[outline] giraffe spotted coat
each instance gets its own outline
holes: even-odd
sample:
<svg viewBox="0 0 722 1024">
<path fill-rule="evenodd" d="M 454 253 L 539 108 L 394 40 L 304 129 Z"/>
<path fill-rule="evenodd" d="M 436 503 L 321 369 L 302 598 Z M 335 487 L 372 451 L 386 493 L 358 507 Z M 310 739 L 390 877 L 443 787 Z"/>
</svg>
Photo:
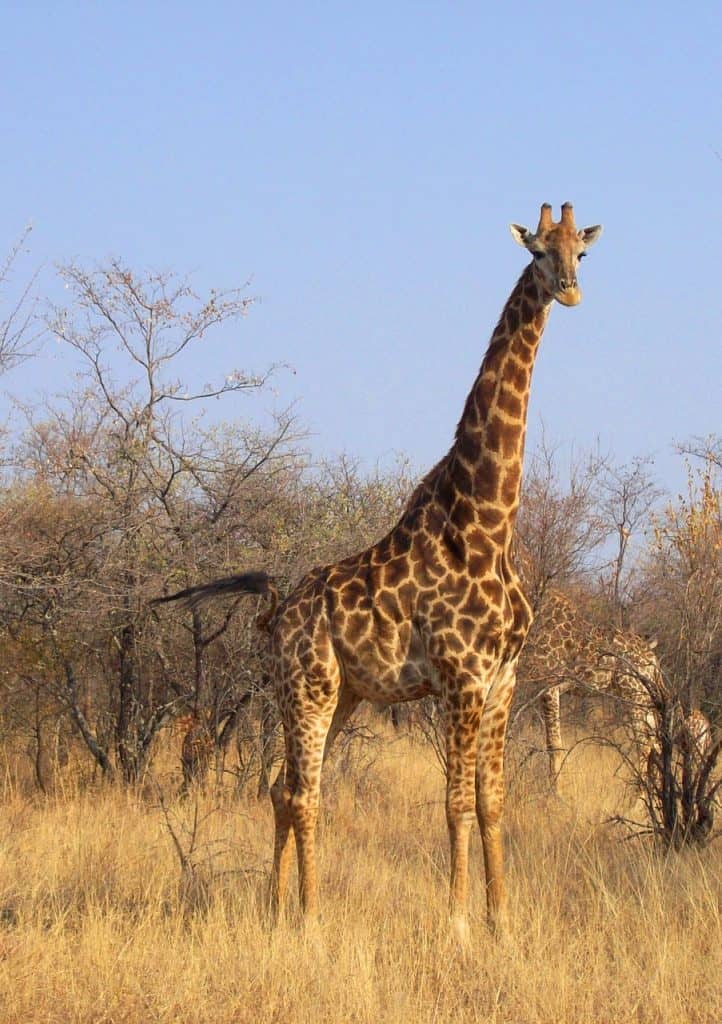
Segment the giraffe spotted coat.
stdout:
<svg viewBox="0 0 722 1024">
<path fill-rule="evenodd" d="M 501 922 L 505 898 L 501 831 L 505 732 L 514 686 L 517 659 L 532 617 L 510 555 L 521 481 L 527 413 L 533 366 L 553 300 L 570 307 L 581 301 L 576 266 L 602 231 L 598 226 L 577 230 L 571 205 L 567 203 L 557 224 L 544 203 L 536 231 L 512 224 L 512 237 L 533 256 L 504 307 L 463 410 L 450 452 L 423 478 L 396 526 L 375 545 L 338 563 L 312 570 L 278 606 L 275 585 L 260 573 L 246 574 L 172 595 L 193 600 L 234 592 L 270 593 L 273 597 L 263 622 L 269 633 L 272 674 L 285 735 L 285 764 L 272 788 L 275 822 L 274 859 L 270 891 L 271 911 L 276 916 L 285 900 L 292 858 L 291 831 L 295 834 L 301 904 L 307 916 L 317 913 L 316 828 L 324 753 L 361 699 L 387 704 L 437 694 L 444 711 L 447 755 L 446 813 L 451 847 L 450 917 L 461 938 L 466 935 L 469 836 L 476 819 L 484 852 L 488 917 L 492 927 Z"/>
</svg>

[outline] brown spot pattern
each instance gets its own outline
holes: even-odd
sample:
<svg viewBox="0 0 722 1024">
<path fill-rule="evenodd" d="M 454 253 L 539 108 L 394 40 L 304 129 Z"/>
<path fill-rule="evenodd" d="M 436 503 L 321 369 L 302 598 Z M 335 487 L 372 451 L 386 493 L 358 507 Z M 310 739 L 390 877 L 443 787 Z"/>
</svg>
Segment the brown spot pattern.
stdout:
<svg viewBox="0 0 722 1024">
<path fill-rule="evenodd" d="M 275 686 L 287 740 L 287 761 L 273 789 L 276 836 L 271 894 L 276 912 L 283 903 L 290 870 L 289 831 L 295 832 L 302 906 L 311 915 L 316 911 L 317 889 L 314 836 L 317 819 L 323 752 L 362 698 L 380 701 L 415 699 L 433 691 L 440 695 L 448 723 L 447 813 L 451 840 L 451 916 L 459 921 L 465 918 L 468 863 L 468 820 L 478 814 L 489 875 L 486 888 L 490 919 L 502 913 L 504 896 L 500 834 L 494 827 L 501 817 L 504 734 L 514 683 L 516 657 L 532 617 L 508 557 L 521 483 L 525 422 L 532 367 L 552 299 L 533 261 L 520 277 L 498 321 L 478 375 L 465 404 L 452 449 L 420 482 L 397 526 L 368 550 L 304 578 L 281 606 L 270 624 Z M 554 232 L 554 222 L 544 213 L 539 225 L 548 254 L 577 244 L 575 231 Z M 570 252 L 558 254 L 569 264 Z"/>
</svg>

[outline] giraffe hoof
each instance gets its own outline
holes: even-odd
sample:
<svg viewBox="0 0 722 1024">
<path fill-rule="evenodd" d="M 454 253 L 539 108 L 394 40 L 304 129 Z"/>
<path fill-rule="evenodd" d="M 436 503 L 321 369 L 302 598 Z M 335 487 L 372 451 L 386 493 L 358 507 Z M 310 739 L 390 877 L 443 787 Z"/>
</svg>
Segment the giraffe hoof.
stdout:
<svg viewBox="0 0 722 1024">
<path fill-rule="evenodd" d="M 509 932 L 506 914 L 502 912 L 488 919 L 488 929 L 490 934 L 495 941 L 502 941 L 508 937 Z"/>
<path fill-rule="evenodd" d="M 456 914 L 451 917 L 450 923 L 452 936 L 459 946 L 463 948 L 468 948 L 470 944 L 470 932 L 468 922 L 465 916 Z"/>
<path fill-rule="evenodd" d="M 324 961 L 328 954 L 328 949 L 325 936 L 320 921 L 317 916 L 309 918 L 304 918 L 302 924 L 302 930 L 303 942 L 309 954 L 316 958 L 319 962 Z"/>
</svg>

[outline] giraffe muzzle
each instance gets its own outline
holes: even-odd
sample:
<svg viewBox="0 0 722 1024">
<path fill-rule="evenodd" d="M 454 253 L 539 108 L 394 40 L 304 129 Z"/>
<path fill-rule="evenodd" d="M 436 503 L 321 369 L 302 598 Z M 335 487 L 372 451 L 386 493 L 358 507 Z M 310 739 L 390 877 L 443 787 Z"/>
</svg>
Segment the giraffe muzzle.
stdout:
<svg viewBox="0 0 722 1024">
<path fill-rule="evenodd" d="M 561 304 L 565 306 L 576 306 L 581 300 L 582 294 L 580 289 L 576 282 L 569 284 L 563 281 L 560 281 L 559 287 L 555 295 L 556 300 Z"/>
</svg>

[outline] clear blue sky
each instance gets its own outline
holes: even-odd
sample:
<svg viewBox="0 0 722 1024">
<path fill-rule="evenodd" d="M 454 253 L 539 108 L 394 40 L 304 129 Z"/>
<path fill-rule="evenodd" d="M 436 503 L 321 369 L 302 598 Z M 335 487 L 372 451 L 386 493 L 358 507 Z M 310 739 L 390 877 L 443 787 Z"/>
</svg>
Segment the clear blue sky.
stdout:
<svg viewBox="0 0 722 1024">
<path fill-rule="evenodd" d="M 32 261 L 46 264 L 41 285 L 52 291 L 52 262 L 74 257 L 87 264 L 118 254 L 134 266 L 192 271 L 198 288 L 243 284 L 261 299 L 241 328 L 200 357 L 193 371 L 204 381 L 211 367 L 257 370 L 276 360 L 294 365 L 276 379 L 280 406 L 295 400 L 317 454 L 345 450 L 372 462 L 403 450 L 421 470 L 445 453 L 495 320 L 526 260 L 506 227 L 511 220 L 535 226 L 541 201 L 573 201 L 579 225 L 603 222 L 605 233 L 582 267 L 583 303 L 575 309 L 554 308 L 537 363 L 530 415 L 532 445 L 543 421 L 552 439 L 584 450 L 598 439 L 622 461 L 654 451 L 661 482 L 676 487 L 680 470 L 670 445 L 691 435 L 721 431 L 722 365 L 722 4 L 410 3 L 38 3 L 4 6 L 0 51 L 3 153 L 0 252 L 32 219 Z M 72 368 L 56 347 L 5 378 L 5 389 L 24 394 L 65 384 Z"/>
</svg>

